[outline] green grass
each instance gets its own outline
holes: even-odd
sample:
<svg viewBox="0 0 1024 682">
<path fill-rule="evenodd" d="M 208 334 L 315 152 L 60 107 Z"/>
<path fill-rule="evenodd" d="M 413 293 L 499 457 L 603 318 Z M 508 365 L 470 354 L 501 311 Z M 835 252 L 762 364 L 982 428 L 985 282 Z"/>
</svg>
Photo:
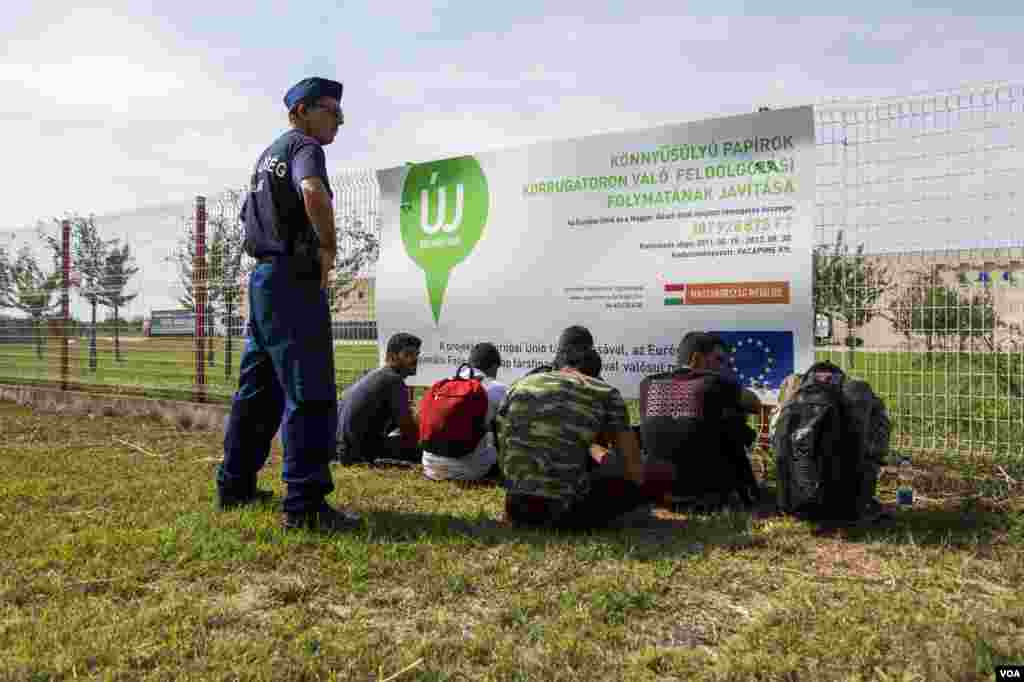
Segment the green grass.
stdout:
<svg viewBox="0 0 1024 682">
<path fill-rule="evenodd" d="M 903 450 L 970 453 L 1024 454 L 1024 357 L 1005 354 L 866 352 L 827 352 L 818 352 L 818 359 L 829 359 L 844 367 L 851 374 L 868 380 L 885 399 L 895 423 L 895 447 Z M 90 370 L 87 341 L 80 340 L 70 348 L 69 379 L 77 389 L 192 400 L 195 394 L 195 351 L 192 338 L 136 338 L 122 342 L 122 361 L 115 361 L 111 338 L 99 339 L 97 371 Z M 54 384 L 60 381 L 60 357 L 55 340 L 39 359 L 33 345 L 0 345 L 0 382 Z M 206 396 L 213 401 L 228 401 L 236 388 L 241 343 L 238 339 L 225 375 L 224 339 L 214 339 L 214 364 L 205 366 Z M 336 379 L 341 390 L 366 370 L 378 365 L 376 344 L 350 344 L 335 347 Z M 638 422 L 638 402 L 630 401 L 631 417 Z"/>
<path fill-rule="evenodd" d="M 194 394 L 196 383 L 196 352 L 193 339 L 189 337 L 171 338 L 136 338 L 121 341 L 120 361 L 116 360 L 112 338 L 99 338 L 97 345 L 97 359 L 95 371 L 90 368 L 88 341 L 80 338 L 70 347 L 68 380 L 80 388 L 189 400 Z M 54 384 L 61 380 L 61 359 L 58 341 L 50 341 L 40 360 L 36 347 L 30 344 L 0 344 L 0 382 Z M 209 352 L 203 354 L 206 392 L 211 401 L 228 401 L 236 388 L 238 380 L 238 365 L 244 341 L 234 338 L 230 362 L 226 364 L 224 339 L 218 337 L 212 341 L 213 351 L 211 365 Z M 378 365 L 376 344 L 353 344 L 335 346 L 335 370 L 339 387 L 347 386 L 364 371 Z"/>
<path fill-rule="evenodd" d="M 895 422 L 898 446 L 906 449 L 961 452 L 989 452 L 1024 455 L 1024 356 L 1004 353 L 999 354 L 940 352 L 930 353 L 876 352 L 818 352 L 818 359 L 828 359 L 842 366 L 849 374 L 868 380 L 884 399 Z"/>
<path fill-rule="evenodd" d="M 189 431 L 151 419 L 56 416 L 0 402 L 0 547 L 0 679 L 383 680 L 408 667 L 398 680 L 932 680 L 993 679 L 993 664 L 1024 661 L 1024 520 L 1020 483 L 1009 483 L 997 466 L 1019 481 L 1023 472 L 992 460 L 915 459 L 916 507 L 888 525 L 828 532 L 773 514 L 678 515 L 660 511 L 627 527 L 581 535 L 519 530 L 500 524 L 502 495 L 498 489 L 429 482 L 415 471 L 337 467 L 331 501 L 363 513 L 366 529 L 339 537 L 281 532 L 279 514 L 269 506 L 223 513 L 213 510 L 212 471 L 221 457 L 218 434 Z M 280 495 L 280 453 L 276 448 L 260 482 Z M 894 473 L 882 472 L 882 501 L 893 501 Z"/>
</svg>

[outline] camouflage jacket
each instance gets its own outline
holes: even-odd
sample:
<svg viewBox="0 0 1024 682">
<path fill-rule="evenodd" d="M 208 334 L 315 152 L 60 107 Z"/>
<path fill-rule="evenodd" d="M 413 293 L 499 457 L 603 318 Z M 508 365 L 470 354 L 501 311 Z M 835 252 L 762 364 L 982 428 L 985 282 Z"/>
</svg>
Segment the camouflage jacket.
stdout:
<svg viewBox="0 0 1024 682">
<path fill-rule="evenodd" d="M 497 429 L 499 461 L 509 492 L 561 499 L 582 497 L 589 492 L 588 462 L 590 446 L 600 433 L 612 433 L 628 429 L 628 413 L 620 392 L 603 381 L 576 373 L 552 371 L 525 376 L 512 385 L 498 412 L 496 423 Z"/>
</svg>

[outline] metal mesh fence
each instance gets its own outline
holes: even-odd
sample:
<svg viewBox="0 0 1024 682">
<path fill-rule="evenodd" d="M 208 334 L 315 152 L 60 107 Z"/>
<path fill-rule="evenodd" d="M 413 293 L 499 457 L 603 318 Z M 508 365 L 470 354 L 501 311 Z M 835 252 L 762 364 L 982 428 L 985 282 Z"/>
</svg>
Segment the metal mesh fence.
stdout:
<svg viewBox="0 0 1024 682">
<path fill-rule="evenodd" d="M 1024 85 L 996 84 L 912 97 L 822 104 L 816 107 L 818 161 L 814 264 L 817 354 L 870 381 L 887 402 L 895 422 L 898 447 L 915 450 L 1024 453 L 1024 243 L 1020 236 Z M 237 383 L 239 358 L 248 332 L 246 279 L 254 263 L 242 253 L 239 215 L 243 190 L 225 190 L 189 201 L 108 216 L 69 218 L 66 238 L 59 220 L 26 230 L 0 231 L 7 280 L 0 280 L 0 382 L 56 385 L 80 389 L 210 401 L 228 400 Z M 353 171 L 332 178 L 339 243 L 338 276 L 330 288 L 339 387 L 377 364 L 374 263 L 379 247 L 378 189 L 373 171 Z"/>
<path fill-rule="evenodd" d="M 815 109 L 819 152 L 815 268 L 815 307 L 819 317 L 819 355 L 870 381 L 885 398 L 896 422 L 899 445 L 912 450 L 1024 452 L 1024 365 L 1021 354 L 1024 305 L 1024 266 L 1019 216 L 1022 203 L 1019 187 L 1024 169 L 1021 84 L 998 84 L 910 98 L 860 103 L 832 103 Z"/>
<path fill-rule="evenodd" d="M 244 195 L 241 189 L 229 189 L 190 201 L 106 216 L 73 216 L 24 229 L 0 231 L 0 324 L 0 383 L 32 384 L 92 391 L 203 401 L 228 401 L 237 384 L 240 358 L 248 333 L 247 277 L 256 263 L 244 253 L 239 215 Z M 327 291 L 333 310 L 338 382 L 342 387 L 377 363 L 375 310 L 373 300 L 373 266 L 379 247 L 380 224 L 376 211 L 376 182 L 372 171 L 342 173 L 332 179 L 339 241 L 337 276 Z M 60 304 L 67 297 L 67 312 Z"/>
</svg>

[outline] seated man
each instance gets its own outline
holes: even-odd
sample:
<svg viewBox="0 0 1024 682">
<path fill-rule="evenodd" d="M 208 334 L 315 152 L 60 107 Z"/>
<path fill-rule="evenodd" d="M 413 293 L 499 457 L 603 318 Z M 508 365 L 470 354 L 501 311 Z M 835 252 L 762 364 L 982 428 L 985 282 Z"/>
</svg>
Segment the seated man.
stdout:
<svg viewBox="0 0 1024 682">
<path fill-rule="evenodd" d="M 745 415 L 759 411 L 760 403 L 756 395 L 740 386 L 732 376 L 724 371 L 726 346 L 718 337 L 701 332 L 690 332 L 683 337 L 678 350 L 678 367 L 672 371 L 646 377 L 640 384 L 641 431 L 646 451 L 650 457 L 673 463 L 676 468 L 674 494 L 681 497 L 697 497 L 712 496 L 712 506 L 718 507 L 726 504 L 732 492 L 736 491 L 748 507 L 759 494 L 746 451 L 752 441 L 752 430 L 745 424 Z"/>
<path fill-rule="evenodd" d="M 573 325 L 563 330 L 558 341 L 558 347 L 561 348 L 570 345 L 577 345 L 585 347 L 593 348 L 594 344 L 593 337 L 589 329 L 580 325 Z M 543 364 L 533 368 L 526 373 L 526 376 L 547 372 L 554 371 L 555 367 L 554 360 L 549 364 Z"/>
<path fill-rule="evenodd" d="M 466 481 L 498 476 L 497 457 L 493 431 L 493 426 L 497 411 L 508 390 L 507 385 L 496 380 L 497 372 L 501 365 L 500 353 L 494 344 L 485 342 L 476 344 L 471 351 L 469 359 L 470 368 L 463 368 L 459 376 L 466 378 L 479 378 L 487 394 L 488 408 L 485 423 L 486 432 L 475 449 L 469 454 L 459 458 L 447 457 L 432 453 L 425 450 L 422 456 L 424 475 L 432 480 L 457 480 Z"/>
<path fill-rule="evenodd" d="M 591 345 L 569 343 L 559 348 L 552 371 L 524 376 L 511 387 L 498 413 L 497 424 L 499 461 L 506 481 L 506 516 L 513 524 L 546 525 L 567 529 L 581 529 L 603 526 L 617 517 L 654 499 L 667 490 L 656 476 L 647 485 L 636 436 L 629 427 L 626 406 L 618 390 L 584 372 L 585 367 L 593 371 L 595 353 Z M 621 458 L 621 474 L 608 476 L 604 464 L 592 465 L 592 453 L 605 460 L 603 448 L 595 447 L 603 439 L 611 440 Z"/>
<path fill-rule="evenodd" d="M 365 375 L 343 392 L 339 407 L 338 430 L 338 459 L 345 464 L 386 460 L 419 463 L 421 456 L 418 446 L 418 424 L 410 406 L 410 394 L 404 378 L 416 374 L 421 344 L 421 339 L 406 333 L 397 333 L 388 340 L 384 366 Z M 391 434 L 396 428 L 400 433 Z"/>
</svg>

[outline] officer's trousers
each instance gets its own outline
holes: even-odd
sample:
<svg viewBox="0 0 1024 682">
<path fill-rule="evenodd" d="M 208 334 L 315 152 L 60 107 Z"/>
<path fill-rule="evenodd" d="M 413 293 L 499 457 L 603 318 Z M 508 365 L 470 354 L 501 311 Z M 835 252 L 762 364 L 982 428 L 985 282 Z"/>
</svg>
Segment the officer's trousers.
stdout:
<svg viewBox="0 0 1024 682">
<path fill-rule="evenodd" d="M 244 498 L 255 490 L 256 475 L 268 458 L 272 440 L 280 425 L 284 455 L 282 476 L 287 488 L 283 509 L 289 512 L 309 511 L 323 505 L 324 497 L 334 489 L 328 462 L 336 450 L 337 398 L 329 307 L 325 292 L 319 288 L 319 280 L 309 279 L 309 268 L 299 269 L 283 257 L 270 264 L 259 264 L 250 276 L 248 290 L 250 334 L 240 362 L 239 388 L 234 396 L 224 439 L 225 460 L 218 471 L 217 482 L 222 492 Z"/>
</svg>

